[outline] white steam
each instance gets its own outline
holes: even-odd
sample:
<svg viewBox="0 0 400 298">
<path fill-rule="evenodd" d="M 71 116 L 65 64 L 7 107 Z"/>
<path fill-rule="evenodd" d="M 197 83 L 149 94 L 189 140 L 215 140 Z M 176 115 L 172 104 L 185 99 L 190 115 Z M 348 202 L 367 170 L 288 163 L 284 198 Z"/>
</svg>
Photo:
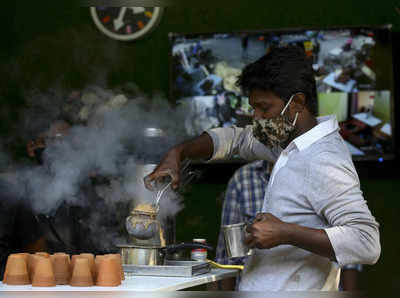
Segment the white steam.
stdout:
<svg viewBox="0 0 400 298">
<path fill-rule="evenodd" d="M 48 140 L 43 156 L 44 162 L 43 166 L 25 167 L 17 172 L 20 195 L 30 200 L 34 211 L 41 214 L 53 214 L 62 203 L 91 208 L 90 223 L 91 230 L 100 235 L 105 233 L 102 224 L 106 214 L 113 216 L 117 213 L 117 202 L 132 202 L 132 206 L 142 202 L 153 203 L 155 194 L 143 188 L 143 174 L 137 170 L 142 165 L 149 162 L 156 163 L 155 156 L 167 151 L 171 146 L 185 139 L 186 135 L 184 126 L 186 111 L 172 108 L 160 95 L 150 99 L 140 94 L 131 98 L 127 95 L 98 87 L 92 87 L 79 94 L 75 94 L 72 98 L 60 101 L 61 96 L 56 93 L 56 102 L 51 94 L 36 94 L 35 99 L 40 99 L 36 104 L 32 115 L 26 114 L 26 118 L 31 120 L 25 124 L 31 127 L 38 123 L 42 127 L 55 119 L 41 118 L 38 111 L 43 110 L 53 111 L 55 115 L 65 115 L 74 123 L 65 136 Z M 162 216 L 175 215 L 182 207 L 181 200 L 176 193 L 169 191 L 160 203 L 160 212 Z M 144 136 L 144 130 L 149 127 L 156 127 L 164 130 L 166 137 L 157 142 L 150 142 Z M 89 180 L 105 178 L 106 183 L 97 183 L 91 192 L 81 191 Z M 102 237 L 101 245 L 111 244 L 111 238 L 115 241 L 117 235 L 107 233 L 108 240 Z M 102 200 L 98 211 L 94 200 Z M 0 162 L 7 159 L 0 153 Z"/>
</svg>

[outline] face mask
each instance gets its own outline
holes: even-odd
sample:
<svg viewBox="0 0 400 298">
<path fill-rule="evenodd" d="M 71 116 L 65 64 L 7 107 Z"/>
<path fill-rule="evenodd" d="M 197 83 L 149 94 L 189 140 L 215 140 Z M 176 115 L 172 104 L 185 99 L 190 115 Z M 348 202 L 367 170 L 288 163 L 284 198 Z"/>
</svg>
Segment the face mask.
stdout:
<svg viewBox="0 0 400 298">
<path fill-rule="evenodd" d="M 253 120 L 253 136 L 259 141 L 265 145 L 272 148 L 273 147 L 278 146 L 286 141 L 289 137 L 290 133 L 294 130 L 296 122 L 298 117 L 298 113 L 296 113 L 293 123 L 291 123 L 284 115 L 284 113 L 291 102 L 294 96 L 293 94 L 283 109 L 280 115 L 274 118 L 266 119 Z"/>
</svg>

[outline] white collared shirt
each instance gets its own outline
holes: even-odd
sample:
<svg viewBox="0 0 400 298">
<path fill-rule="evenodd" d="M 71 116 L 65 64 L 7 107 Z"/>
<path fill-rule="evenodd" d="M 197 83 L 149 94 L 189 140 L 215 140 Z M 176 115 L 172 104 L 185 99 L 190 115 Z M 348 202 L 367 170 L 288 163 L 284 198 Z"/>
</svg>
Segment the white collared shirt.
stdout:
<svg viewBox="0 0 400 298">
<path fill-rule="evenodd" d="M 295 139 L 283 150 L 268 148 L 256 140 L 252 134 L 251 126 L 244 128 L 220 128 L 207 131 L 213 140 L 214 148 L 213 159 L 229 158 L 237 154 L 246 159 L 265 159 L 276 162 L 266 192 L 262 212 L 269 212 L 283 221 L 303 226 L 325 230 L 334 250 L 339 266 L 358 263 L 371 264 L 376 262 L 380 253 L 379 226 L 370 212 L 361 192 L 359 180 L 348 149 L 338 131 L 339 127 L 335 116 L 318 117 L 318 125 Z M 336 288 L 340 269 L 328 259 L 299 248 L 288 245 L 283 245 L 268 249 L 256 249 L 254 254 L 248 259 L 239 288 L 243 290 L 261 291 L 268 290 L 315 290 Z"/>
<path fill-rule="evenodd" d="M 314 127 L 305 133 L 299 136 L 292 141 L 288 145 L 281 153 L 277 161 L 276 162 L 271 175 L 271 179 L 270 186 L 273 183 L 275 175 L 281 168 L 285 166 L 288 160 L 290 154 L 295 150 L 300 151 L 305 149 L 313 143 L 331 133 L 339 130 L 339 127 L 335 117 L 330 116 L 326 116 L 317 118 L 318 124 Z"/>
</svg>

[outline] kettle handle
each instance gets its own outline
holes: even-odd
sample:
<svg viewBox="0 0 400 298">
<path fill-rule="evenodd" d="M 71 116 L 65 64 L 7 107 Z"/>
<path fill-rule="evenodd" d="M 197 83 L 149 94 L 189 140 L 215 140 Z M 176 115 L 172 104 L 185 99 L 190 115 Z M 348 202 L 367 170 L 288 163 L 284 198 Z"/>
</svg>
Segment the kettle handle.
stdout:
<svg viewBox="0 0 400 298">
<path fill-rule="evenodd" d="M 178 250 L 189 248 L 195 249 L 198 248 L 203 248 L 209 250 L 213 250 L 213 247 L 201 243 L 191 242 L 184 242 L 179 244 L 175 244 L 167 245 L 164 249 L 169 253 L 173 253 Z"/>
</svg>

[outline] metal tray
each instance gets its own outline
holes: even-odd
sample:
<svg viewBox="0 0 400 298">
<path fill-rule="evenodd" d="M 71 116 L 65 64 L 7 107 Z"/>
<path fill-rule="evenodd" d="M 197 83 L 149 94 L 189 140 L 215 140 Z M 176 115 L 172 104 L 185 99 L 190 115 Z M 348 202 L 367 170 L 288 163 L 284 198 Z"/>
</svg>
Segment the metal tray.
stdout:
<svg viewBox="0 0 400 298">
<path fill-rule="evenodd" d="M 156 276 L 175 277 L 192 277 L 198 275 L 204 274 L 210 272 L 211 268 L 210 264 L 208 262 L 194 261 L 170 261 L 166 260 L 164 265 L 155 265 L 151 266 L 147 265 L 123 265 L 124 272 L 128 275 Z"/>
</svg>

